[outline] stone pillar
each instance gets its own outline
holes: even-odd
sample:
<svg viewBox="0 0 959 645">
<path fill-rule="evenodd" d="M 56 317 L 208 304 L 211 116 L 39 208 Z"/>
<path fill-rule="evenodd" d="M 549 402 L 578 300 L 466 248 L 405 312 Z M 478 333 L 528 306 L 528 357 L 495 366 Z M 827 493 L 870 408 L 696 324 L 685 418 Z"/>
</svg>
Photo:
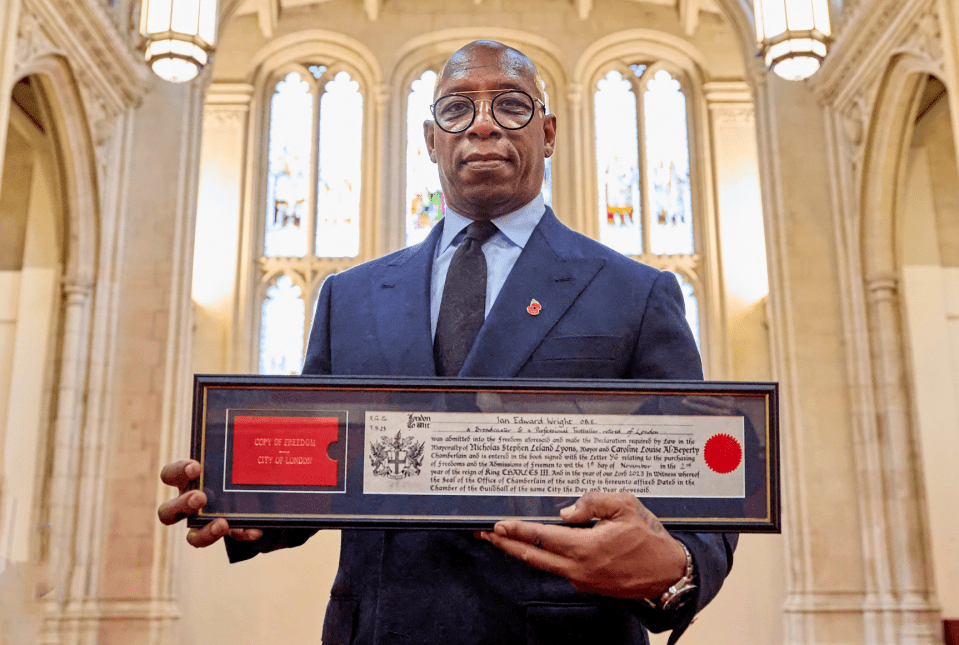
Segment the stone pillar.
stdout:
<svg viewBox="0 0 959 645">
<path fill-rule="evenodd" d="M 197 259 L 192 276 L 192 288 L 196 314 L 194 366 L 197 371 L 210 372 L 242 371 L 239 365 L 230 362 L 230 343 L 237 307 L 237 271 L 241 240 L 242 181 L 247 159 L 246 147 L 252 85 L 231 83 L 212 83 L 208 91 L 203 116 L 203 145 L 201 153 L 194 254 Z"/>
<path fill-rule="evenodd" d="M 784 604 L 784 640 L 788 645 L 866 643 L 863 626 L 864 568 L 857 488 L 854 434 L 851 425 L 842 320 L 843 295 L 839 287 L 835 231 L 823 112 L 807 85 L 783 81 L 764 71 L 753 71 L 763 199 L 763 205 L 770 288 L 770 338 L 774 380 L 781 383 L 781 442 L 784 540 L 786 548 L 786 596 Z"/>
<path fill-rule="evenodd" d="M 182 526 L 172 530 L 159 524 L 156 515 L 158 501 L 169 498 L 172 491 L 157 480 L 161 465 L 188 455 L 191 384 L 191 288 L 202 110 L 205 77 L 188 84 L 172 84 L 153 78 L 150 92 L 130 122 L 130 143 L 124 159 L 125 218 L 117 241 L 115 342 L 109 422 L 113 436 L 104 470 L 105 526 L 99 561 L 100 574 L 87 617 L 95 624 L 97 645 L 141 645 L 177 642 L 176 629 L 178 586 L 173 562 L 183 540 Z"/>
<path fill-rule="evenodd" d="M 566 193 L 574 206 L 571 213 L 563 215 L 568 226 L 596 240 L 599 236 L 599 228 L 598 219 L 587 188 L 590 184 L 589 178 L 595 178 L 595 168 L 587 170 L 585 160 L 594 156 L 587 152 L 588 146 L 585 133 L 591 130 L 586 121 L 587 115 L 584 106 L 585 89 L 582 82 L 575 81 L 568 84 L 566 97 L 568 105 L 569 123 L 564 126 L 572 129 L 569 139 L 572 143 L 571 163 L 566 164 L 571 170 L 570 180 L 573 185 Z M 560 122 L 559 128 L 564 127 Z"/>
<path fill-rule="evenodd" d="M 86 364 L 89 342 L 87 333 L 92 286 L 84 282 L 72 281 L 63 284 L 62 339 L 59 378 L 56 394 L 57 410 L 54 424 L 53 463 L 49 500 L 50 505 L 48 535 L 41 542 L 47 554 L 53 591 L 47 605 L 47 633 L 55 633 L 61 629 L 59 623 L 68 623 L 70 614 L 75 613 L 76 607 L 72 606 L 71 582 L 73 566 L 78 559 L 74 544 L 77 518 L 77 484 L 82 446 L 82 422 L 86 381 Z M 70 631 L 78 629 L 79 625 L 75 623 L 66 628 Z"/>
<path fill-rule="evenodd" d="M 373 102 L 372 124 L 363 130 L 367 154 L 362 157 L 363 186 L 370 186 L 369 197 L 361 202 L 360 245 L 360 257 L 364 259 L 375 258 L 405 246 L 405 217 L 395 217 L 399 213 L 405 213 L 405 207 L 385 218 L 391 227 L 399 227 L 398 235 L 391 236 L 389 228 L 379 225 L 383 220 L 383 204 L 388 200 L 384 195 L 384 190 L 389 190 L 384 186 L 383 178 L 390 176 L 382 166 L 390 157 L 386 152 L 387 147 L 384 134 L 390 131 L 387 123 L 390 117 L 390 105 L 391 87 L 385 83 L 379 83 L 372 89 L 370 98 Z M 392 143 L 397 146 L 403 141 L 406 130 L 406 119 L 404 115 L 393 139 Z M 404 204 L 406 191 L 404 186 L 402 190 Z"/>
<path fill-rule="evenodd" d="M 712 355 L 723 360 L 712 360 L 712 377 L 745 380 L 768 379 L 770 371 L 765 298 L 769 293 L 761 195 L 758 182 L 759 164 L 757 156 L 755 111 L 751 92 L 746 82 L 710 82 L 703 87 L 708 110 L 711 159 L 707 160 L 713 172 L 718 215 L 718 236 L 722 243 L 715 246 L 721 257 L 719 262 L 710 262 L 710 269 L 721 266 L 723 297 L 714 299 L 725 304 L 725 308 L 715 307 L 710 313 L 717 319 L 712 329 L 718 332 Z M 726 319 L 718 320 L 723 313 Z"/>
<path fill-rule="evenodd" d="M 887 608 L 899 614 L 895 642 L 905 645 L 933 645 L 941 642 L 941 628 L 937 609 L 929 600 L 929 582 L 924 514 L 925 502 L 920 478 L 921 468 L 917 458 L 918 451 L 912 427 L 909 398 L 905 380 L 900 298 L 897 277 L 892 275 L 867 276 L 865 283 L 869 304 L 875 396 L 883 461 L 886 531 L 888 535 L 888 557 L 893 586 L 891 593 L 896 606 Z"/>
</svg>

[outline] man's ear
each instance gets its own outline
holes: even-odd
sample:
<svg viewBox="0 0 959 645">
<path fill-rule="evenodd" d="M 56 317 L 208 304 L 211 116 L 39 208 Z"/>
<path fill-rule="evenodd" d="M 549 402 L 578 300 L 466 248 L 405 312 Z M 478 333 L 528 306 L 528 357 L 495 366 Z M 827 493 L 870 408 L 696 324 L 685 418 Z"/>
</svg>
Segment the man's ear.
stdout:
<svg viewBox="0 0 959 645">
<path fill-rule="evenodd" d="M 545 152 L 544 156 L 548 158 L 553 154 L 555 147 L 556 132 L 557 120 L 555 115 L 547 114 L 544 118 L 544 148 Z"/>
<path fill-rule="evenodd" d="M 434 143 L 435 123 L 431 120 L 425 120 L 423 124 L 425 141 L 428 153 L 430 158 L 433 163 L 437 163 L 434 147 Z"/>
</svg>

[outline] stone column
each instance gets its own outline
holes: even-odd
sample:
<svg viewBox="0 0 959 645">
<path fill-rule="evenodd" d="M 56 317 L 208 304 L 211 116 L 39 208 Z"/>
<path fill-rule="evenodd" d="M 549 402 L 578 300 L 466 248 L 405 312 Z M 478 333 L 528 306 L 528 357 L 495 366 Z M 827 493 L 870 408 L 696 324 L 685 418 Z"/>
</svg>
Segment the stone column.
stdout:
<svg viewBox="0 0 959 645">
<path fill-rule="evenodd" d="M 932 605 L 929 596 L 929 582 L 924 514 L 925 502 L 920 478 L 921 468 L 917 458 L 918 451 L 911 422 L 909 398 L 905 380 L 900 298 L 897 277 L 892 275 L 867 276 L 865 281 L 870 315 L 874 384 L 885 480 L 886 522 L 890 551 L 887 555 L 893 583 L 892 593 L 897 606 L 888 608 L 899 614 L 896 642 L 906 645 L 933 645 L 941 642 L 941 628 L 937 608 Z"/>
<path fill-rule="evenodd" d="M 66 622 L 76 608 L 71 606 L 71 573 L 77 557 L 74 544 L 77 518 L 77 484 L 82 446 L 82 422 L 86 381 L 85 376 L 89 342 L 88 329 L 92 285 L 81 281 L 68 281 L 63 284 L 62 336 L 59 381 L 56 391 L 56 417 L 54 422 L 53 461 L 49 500 L 50 504 L 48 534 L 41 541 L 42 548 L 46 551 L 53 590 L 47 606 L 47 633 L 54 633 L 60 629 L 59 623 Z"/>
<path fill-rule="evenodd" d="M 755 111 L 751 92 L 746 82 L 710 82 L 703 87 L 708 110 L 711 159 L 707 160 L 714 174 L 714 185 L 708 185 L 709 199 L 715 199 L 718 211 L 717 223 L 720 243 L 714 247 L 721 257 L 709 262 L 708 271 L 720 274 L 724 280 L 714 288 L 722 290 L 722 298 L 714 298 L 716 304 L 709 303 L 715 323 L 711 327 L 716 333 L 711 364 L 713 378 L 728 378 L 734 380 L 752 380 L 770 378 L 768 336 L 765 323 L 765 298 L 769 292 L 761 194 L 759 188 L 759 164 L 757 156 Z"/>
<path fill-rule="evenodd" d="M 587 188 L 590 184 L 589 178 L 595 178 L 595 168 L 587 170 L 586 159 L 593 156 L 587 152 L 588 146 L 585 133 L 591 131 L 587 122 L 587 112 L 584 108 L 585 87 L 581 81 L 572 81 L 567 87 L 566 97 L 568 106 L 569 122 L 568 126 L 572 131 L 569 139 L 572 143 L 571 163 L 567 164 L 571 171 L 570 179 L 573 185 L 567 192 L 573 205 L 572 212 L 563 216 L 573 218 L 565 221 L 570 227 L 598 240 L 599 231 L 598 218 L 595 211 L 595 204 L 592 205 Z"/>
<path fill-rule="evenodd" d="M 383 205 L 389 201 L 383 191 L 390 190 L 401 193 L 405 205 L 405 186 L 384 186 L 383 178 L 389 176 L 382 165 L 390 159 L 384 134 L 389 131 L 391 87 L 385 83 L 379 83 L 372 89 L 370 98 L 373 102 L 373 112 L 372 123 L 365 130 L 366 152 L 362 159 L 362 169 L 364 176 L 363 186 L 370 186 L 369 197 L 365 200 L 368 206 L 364 208 L 361 201 L 361 216 L 360 257 L 364 259 L 375 258 L 405 246 L 405 217 L 395 216 L 405 212 L 405 208 L 384 214 Z M 400 146 L 406 131 L 406 115 L 395 130 L 390 144 Z M 391 229 L 398 229 L 396 234 L 391 235 Z"/>
<path fill-rule="evenodd" d="M 806 85 L 784 81 L 764 71 L 754 71 L 754 80 L 766 243 L 770 286 L 770 338 L 774 380 L 781 382 L 781 444 L 786 593 L 784 605 L 784 640 L 788 645 L 866 643 L 863 625 L 864 567 L 856 478 L 854 434 L 851 421 L 842 321 L 843 295 L 839 286 L 833 204 L 822 109 Z"/>
<path fill-rule="evenodd" d="M 203 113 L 203 144 L 199 163 L 200 171 L 197 205 L 195 256 L 197 261 L 191 277 L 196 316 L 194 365 L 198 372 L 235 372 L 240 366 L 229 363 L 231 336 L 237 309 L 238 257 L 240 246 L 242 180 L 248 152 L 246 147 L 252 85 L 232 83 L 213 83 L 209 88 Z"/>
<path fill-rule="evenodd" d="M 171 530 L 157 522 L 156 510 L 159 500 L 168 499 L 173 492 L 157 480 L 161 465 L 188 455 L 191 365 L 191 285 L 204 83 L 208 76 L 188 84 L 172 84 L 153 78 L 151 91 L 130 121 L 130 143 L 124 157 L 125 220 L 117 241 L 115 343 L 112 349 L 111 406 L 107 420 L 113 435 L 104 474 L 105 529 L 98 560 L 99 574 L 87 614 L 97 645 L 141 645 L 177 642 L 178 590 L 174 561 L 183 539 L 183 526 Z"/>
</svg>

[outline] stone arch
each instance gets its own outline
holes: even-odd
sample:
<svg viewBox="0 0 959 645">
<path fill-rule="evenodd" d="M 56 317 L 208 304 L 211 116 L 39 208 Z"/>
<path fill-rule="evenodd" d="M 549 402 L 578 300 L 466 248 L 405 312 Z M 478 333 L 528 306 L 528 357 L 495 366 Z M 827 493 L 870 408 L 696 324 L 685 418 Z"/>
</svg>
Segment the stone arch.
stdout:
<svg viewBox="0 0 959 645">
<path fill-rule="evenodd" d="M 893 611 L 882 616 L 886 639 L 890 642 L 894 634 L 933 634 L 940 630 L 928 557 L 929 525 L 922 483 L 923 475 L 919 453 L 914 401 L 909 381 L 908 348 L 905 337 L 899 244 L 897 227 L 917 105 L 925 78 L 936 71 L 928 61 L 908 53 L 891 57 L 880 83 L 866 134 L 859 197 L 858 245 L 868 342 L 870 387 L 874 410 L 876 453 L 879 457 L 877 481 L 884 525 L 875 527 L 873 533 L 889 555 L 875 562 L 876 592 Z"/>
<path fill-rule="evenodd" d="M 80 476 L 85 408 L 85 394 L 89 388 L 89 366 L 94 290 L 98 275 L 98 254 L 100 243 L 100 217 L 94 146 L 87 114 L 79 84 L 68 61 L 61 55 L 49 53 L 30 60 L 18 68 L 18 77 L 36 79 L 36 89 L 46 109 L 59 187 L 59 203 L 61 223 L 59 293 L 49 349 L 50 389 L 49 402 L 41 431 L 49 433 L 45 465 L 49 479 L 44 482 L 39 501 L 45 532 L 39 539 L 38 556 L 49 564 L 49 573 L 57 602 L 67 601 L 73 591 L 70 582 L 76 569 L 86 564 L 73 546 L 79 524 L 87 520 L 75 512 L 84 482 Z"/>
<path fill-rule="evenodd" d="M 866 279 L 883 275 L 894 275 L 898 268 L 896 256 L 896 226 L 895 219 L 905 153 L 911 139 L 913 130 L 912 117 L 915 111 L 918 90 L 926 76 L 939 72 L 928 60 L 904 53 L 894 58 L 887 69 L 880 86 L 881 90 L 875 101 L 868 127 L 862 174 L 863 179 L 860 193 L 861 217 L 862 270 Z"/>
<path fill-rule="evenodd" d="M 49 108 L 54 142 L 60 167 L 64 221 L 63 254 L 64 261 L 63 278 L 66 284 L 81 284 L 91 288 L 97 276 L 97 250 L 99 246 L 100 224 L 95 147 L 79 86 L 70 66 L 61 55 L 48 54 L 32 60 L 18 68 L 19 78 L 34 77 L 39 81 L 39 87 Z"/>
<path fill-rule="evenodd" d="M 273 40 L 252 58 L 247 74 L 247 80 L 255 85 L 261 78 L 282 65 L 313 56 L 327 56 L 344 62 L 355 69 L 361 78 L 361 86 L 368 92 L 375 92 L 381 82 L 381 73 L 379 64 L 373 52 L 359 41 L 339 33 L 317 29 L 310 29 L 301 31 Z"/>
</svg>

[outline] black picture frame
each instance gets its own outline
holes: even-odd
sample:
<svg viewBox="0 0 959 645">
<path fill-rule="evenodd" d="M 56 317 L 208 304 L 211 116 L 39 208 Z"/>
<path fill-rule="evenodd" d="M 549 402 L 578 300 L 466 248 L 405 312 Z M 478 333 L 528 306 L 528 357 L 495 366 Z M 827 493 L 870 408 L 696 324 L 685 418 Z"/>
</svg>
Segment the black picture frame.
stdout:
<svg viewBox="0 0 959 645">
<path fill-rule="evenodd" d="M 202 474 L 193 487 L 205 490 L 208 505 L 187 520 L 190 527 L 200 527 L 222 516 L 234 527 L 448 529 L 488 530 L 499 520 L 508 518 L 560 524 L 559 510 L 577 500 L 581 491 L 515 494 L 461 494 L 446 489 L 442 494 L 365 492 L 364 482 L 376 460 L 373 431 L 367 436 L 367 419 L 378 413 L 431 414 L 446 418 L 464 413 L 561 417 L 612 418 L 601 415 L 627 415 L 639 424 L 655 418 L 682 417 L 693 426 L 717 423 L 701 417 L 720 416 L 741 427 L 741 491 L 733 496 L 637 496 L 668 528 L 694 531 L 777 533 L 781 531 L 778 390 L 777 383 L 685 381 L 331 377 L 300 376 L 195 375 L 191 457 L 202 464 Z M 325 446 L 328 464 L 309 466 L 317 477 L 292 483 L 277 483 L 270 471 L 248 465 L 269 457 L 250 452 L 248 428 L 279 419 L 295 426 L 299 416 L 314 420 L 337 438 Z M 394 469 L 400 479 L 398 451 L 391 467 L 380 456 L 379 469 Z M 590 459 L 573 465 L 588 474 L 595 465 Z M 287 445 L 313 441 L 286 438 Z M 297 471 L 285 465 L 275 472 Z M 285 457 L 305 461 L 314 457 Z M 529 485 L 523 491 L 540 490 Z"/>
</svg>

